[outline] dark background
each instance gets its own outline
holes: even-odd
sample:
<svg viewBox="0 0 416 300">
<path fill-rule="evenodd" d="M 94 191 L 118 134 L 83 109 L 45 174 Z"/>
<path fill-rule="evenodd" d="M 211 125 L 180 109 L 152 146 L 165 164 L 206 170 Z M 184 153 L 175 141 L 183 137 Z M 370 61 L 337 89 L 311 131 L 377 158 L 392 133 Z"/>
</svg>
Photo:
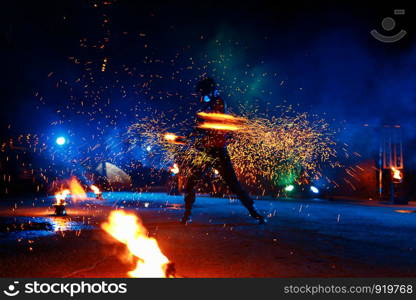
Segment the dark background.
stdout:
<svg viewBox="0 0 416 300">
<path fill-rule="evenodd" d="M 48 153 L 56 155 L 52 140 L 59 135 L 68 135 L 75 144 L 61 158 L 68 168 L 85 156 L 86 151 L 78 146 L 118 145 L 111 153 L 103 146 L 90 156 L 113 156 L 124 148 L 113 140 L 120 141 L 127 127 L 137 119 L 157 111 L 165 111 L 177 120 L 192 114 L 193 86 L 199 77 L 206 73 L 217 79 L 231 107 L 237 110 L 240 104 L 257 106 L 261 112 L 269 110 L 275 105 L 294 105 L 297 110 L 315 113 L 326 118 L 340 133 L 339 140 L 349 144 L 351 152 L 358 151 L 370 157 L 378 148 L 378 142 L 362 131 L 362 124 L 368 124 L 374 128 L 385 125 L 401 125 L 404 139 L 406 164 L 412 168 L 416 162 L 413 150 L 415 142 L 415 69 L 416 61 L 414 23 L 414 12 L 406 1 L 387 5 L 361 1 L 257 1 L 248 3 L 219 1 L 178 1 L 167 3 L 155 1 L 15 1 L 3 3 L 0 29 L 2 69 L 0 84 L 2 104 L 0 112 L 0 140 L 5 141 L 29 134 L 35 135 Z M 404 28 L 409 33 L 402 41 L 392 44 L 382 44 L 368 33 L 374 28 L 387 35 L 381 27 L 382 18 L 389 16 L 395 18 L 397 26 L 392 33 Z M 393 9 L 406 8 L 406 16 L 393 16 Z M 138 159 L 143 153 L 126 154 L 126 160 Z M 104 57 L 108 59 L 106 70 L 102 73 L 101 68 Z M 42 156 L 42 164 L 48 163 L 50 156 Z"/>
</svg>

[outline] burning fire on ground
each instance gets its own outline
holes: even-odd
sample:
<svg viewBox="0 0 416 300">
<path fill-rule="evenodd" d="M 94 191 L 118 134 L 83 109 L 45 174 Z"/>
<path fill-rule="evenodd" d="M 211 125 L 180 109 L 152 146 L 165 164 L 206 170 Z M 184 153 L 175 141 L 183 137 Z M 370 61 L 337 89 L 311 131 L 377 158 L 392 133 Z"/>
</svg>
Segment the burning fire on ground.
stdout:
<svg viewBox="0 0 416 300">
<path fill-rule="evenodd" d="M 59 192 L 55 194 L 55 198 L 56 200 L 55 204 L 58 205 L 66 205 L 66 203 L 65 201 L 69 194 L 71 193 L 69 189 L 65 189 L 65 190 Z"/>
<path fill-rule="evenodd" d="M 66 181 L 65 180 L 64 187 L 66 184 L 67 188 L 61 188 L 61 190 L 56 193 L 55 192 L 56 205 L 65 205 L 66 203 L 66 199 L 70 196 L 73 201 L 81 200 L 85 200 L 87 197 L 86 193 L 84 189 L 77 179 L 76 177 L 72 177 L 72 178 Z"/>
<path fill-rule="evenodd" d="M 111 212 L 107 222 L 101 225 L 103 230 L 104 230 L 114 238 L 120 242 L 126 245 L 130 255 L 137 257 L 138 259 L 135 269 L 127 274 L 131 277 L 153 278 L 174 277 L 174 265 L 169 260 L 161 251 L 155 238 L 148 237 L 148 232 L 136 215 L 119 210 L 115 210 Z"/>
<path fill-rule="evenodd" d="M 74 201 L 81 200 L 85 200 L 87 197 L 86 193 L 84 189 L 77 179 L 76 177 L 72 177 L 69 182 L 69 188 L 71 192 L 71 196 Z"/>
<path fill-rule="evenodd" d="M 66 215 L 66 211 L 65 207 L 66 203 L 66 199 L 69 195 L 72 192 L 68 189 L 66 189 L 62 191 L 55 194 L 56 203 L 53 205 L 55 208 L 55 215 L 58 216 L 64 216 Z"/>
<path fill-rule="evenodd" d="M 61 187 L 60 191 L 58 191 L 55 195 L 56 202 L 52 205 L 55 207 L 55 215 L 62 216 L 66 215 L 65 206 L 67 204 L 66 200 L 70 197 L 72 201 L 82 201 L 88 199 L 86 191 L 76 177 L 72 177 L 71 179 L 65 181 L 64 183 L 68 188 Z M 102 191 L 95 185 L 90 185 L 90 190 L 96 195 L 96 199 L 103 200 Z"/>
</svg>

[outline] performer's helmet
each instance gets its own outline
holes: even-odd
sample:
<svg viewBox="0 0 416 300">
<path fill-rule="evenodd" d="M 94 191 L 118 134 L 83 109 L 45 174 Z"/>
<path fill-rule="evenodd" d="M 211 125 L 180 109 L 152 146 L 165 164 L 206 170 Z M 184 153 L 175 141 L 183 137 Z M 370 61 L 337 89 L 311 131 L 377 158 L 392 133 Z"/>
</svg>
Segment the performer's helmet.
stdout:
<svg viewBox="0 0 416 300">
<path fill-rule="evenodd" d="M 202 95 L 202 96 L 209 95 L 210 95 L 217 90 L 215 81 L 211 78 L 207 77 L 199 81 L 196 85 L 196 92 Z"/>
</svg>

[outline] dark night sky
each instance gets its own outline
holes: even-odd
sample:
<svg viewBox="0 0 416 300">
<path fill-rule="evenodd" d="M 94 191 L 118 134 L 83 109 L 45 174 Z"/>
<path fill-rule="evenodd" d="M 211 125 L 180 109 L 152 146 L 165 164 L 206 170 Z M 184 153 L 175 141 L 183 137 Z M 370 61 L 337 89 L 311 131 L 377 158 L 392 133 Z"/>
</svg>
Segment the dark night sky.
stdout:
<svg viewBox="0 0 416 300">
<path fill-rule="evenodd" d="M 414 41 L 414 12 L 408 9 L 405 16 L 397 16 L 397 28 L 406 29 L 410 34 L 397 44 L 383 44 L 371 38 L 369 31 L 374 28 L 381 30 L 381 19 L 393 15 L 393 9 L 408 7 L 407 3 L 384 6 L 361 2 L 341 1 L 255 1 L 247 4 L 222 1 L 212 2 L 172 2 L 168 4 L 155 1 L 114 1 L 110 6 L 101 1 L 14 1 L 2 6 L 1 34 L 3 69 L 1 83 L 3 107 L 1 111 L 1 131 L 3 136 L 24 132 L 47 132 L 51 122 L 67 118 L 71 114 L 55 113 L 67 109 L 69 96 L 81 97 L 84 90 L 75 86 L 71 91 L 55 87 L 58 80 L 73 82 L 85 72 L 85 66 L 76 65 L 67 57 L 73 57 L 92 62 L 93 67 L 98 67 L 105 56 L 110 59 L 108 73 L 98 75 L 93 84 L 108 88 L 106 96 L 116 100 L 121 97 L 114 91 L 109 91 L 116 81 L 117 89 L 123 84 L 127 93 L 126 102 L 119 101 L 117 109 L 127 111 L 140 98 L 142 102 L 158 109 L 173 108 L 184 101 L 174 97 L 169 100 L 149 100 L 152 94 L 165 93 L 192 94 L 192 87 L 183 83 L 192 81 L 203 72 L 198 70 L 182 75 L 184 80 L 169 81 L 167 76 L 175 67 L 155 64 L 141 70 L 143 59 L 150 57 L 168 60 L 182 51 L 186 53 L 181 63 L 189 57 L 203 57 L 204 53 L 214 56 L 218 54 L 213 46 L 218 39 L 225 44 L 226 51 L 232 51 L 232 60 L 220 82 L 225 90 L 237 90 L 246 84 L 252 88 L 249 93 L 229 95 L 231 104 L 259 99 L 261 105 L 268 102 L 275 104 L 285 103 L 298 104 L 303 110 L 326 114 L 328 119 L 344 120 L 353 124 L 400 124 L 413 126 L 415 113 L 415 73 L 416 57 Z M 142 80 L 141 73 L 147 78 L 153 73 L 164 74 L 165 80 L 153 81 L 152 87 L 145 96 L 138 94 L 132 86 Z M 87 38 L 89 45 L 106 37 L 110 38 L 104 49 L 80 47 L 80 39 Z M 260 79 L 256 81 L 242 75 L 248 64 Z M 133 77 L 127 77 L 117 72 L 127 66 L 135 69 Z M 81 117 L 74 116 L 78 123 L 86 122 Z M 106 15 L 110 21 L 102 27 Z M 11 123 L 12 130 L 4 130 Z M 92 105 L 84 110 L 98 108 Z M 263 79 L 262 73 L 268 73 Z"/>
</svg>

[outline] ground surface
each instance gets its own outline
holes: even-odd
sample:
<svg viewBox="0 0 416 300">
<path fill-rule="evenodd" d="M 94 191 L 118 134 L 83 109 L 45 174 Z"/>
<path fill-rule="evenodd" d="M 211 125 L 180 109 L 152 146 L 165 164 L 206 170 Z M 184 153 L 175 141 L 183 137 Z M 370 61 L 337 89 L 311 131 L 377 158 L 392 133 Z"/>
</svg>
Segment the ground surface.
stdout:
<svg viewBox="0 0 416 300">
<path fill-rule="evenodd" d="M 183 212 L 182 197 L 155 193 L 134 194 L 118 192 L 104 194 L 105 201 L 86 201 L 77 205 L 68 205 L 69 217 L 53 217 L 52 198 L 0 200 L 0 277 L 125 277 L 135 264 L 120 259 L 125 248 L 110 238 L 100 228 L 111 210 L 117 208 L 129 209 L 139 215 L 152 236 L 157 239 L 163 252 L 176 264 L 177 274 L 183 277 L 269 277 L 416 276 L 416 215 L 414 206 L 401 207 L 377 204 L 305 199 L 258 200 L 256 204 L 260 211 L 268 217 L 268 225 L 258 225 L 249 218 L 243 207 L 236 200 L 204 197 L 198 197 L 194 212 L 193 223 L 186 226 L 179 224 L 178 220 Z"/>
</svg>

